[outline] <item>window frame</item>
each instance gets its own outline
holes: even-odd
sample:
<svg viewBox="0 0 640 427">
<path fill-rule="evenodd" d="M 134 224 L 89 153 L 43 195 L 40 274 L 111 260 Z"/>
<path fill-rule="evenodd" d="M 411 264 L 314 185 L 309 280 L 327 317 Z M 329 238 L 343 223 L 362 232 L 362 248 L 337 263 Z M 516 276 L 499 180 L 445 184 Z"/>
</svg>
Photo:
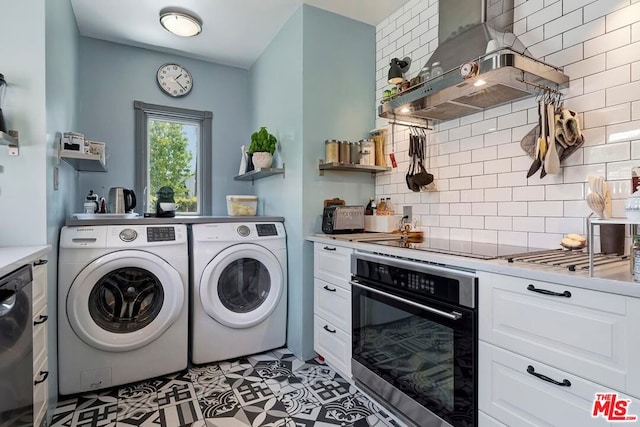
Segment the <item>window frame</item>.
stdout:
<svg viewBox="0 0 640 427">
<path fill-rule="evenodd" d="M 201 176 L 196 176 L 198 197 L 201 210 L 198 215 L 204 216 L 211 215 L 212 209 L 212 122 L 213 112 L 187 109 L 162 105 L 145 103 L 141 101 L 134 101 L 135 123 L 135 193 L 144 196 L 143 204 L 148 212 L 150 208 L 146 205 L 149 195 L 144 190 L 150 186 L 147 180 L 148 150 L 148 119 L 186 120 L 197 122 L 200 128 L 199 140 L 200 144 L 197 152 L 198 172 Z"/>
</svg>

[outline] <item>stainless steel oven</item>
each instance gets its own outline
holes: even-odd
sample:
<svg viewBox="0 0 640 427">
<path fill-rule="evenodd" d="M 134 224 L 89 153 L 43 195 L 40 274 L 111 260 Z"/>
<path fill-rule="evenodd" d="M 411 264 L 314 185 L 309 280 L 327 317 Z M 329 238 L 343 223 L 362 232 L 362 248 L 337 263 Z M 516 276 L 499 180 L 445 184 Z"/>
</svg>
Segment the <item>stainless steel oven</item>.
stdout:
<svg viewBox="0 0 640 427">
<path fill-rule="evenodd" d="M 369 253 L 354 253 L 352 257 L 352 373 L 356 384 L 379 401 L 404 422 L 422 427 L 438 426 L 473 427 L 477 425 L 477 278 L 475 273 L 445 266 Z"/>
</svg>

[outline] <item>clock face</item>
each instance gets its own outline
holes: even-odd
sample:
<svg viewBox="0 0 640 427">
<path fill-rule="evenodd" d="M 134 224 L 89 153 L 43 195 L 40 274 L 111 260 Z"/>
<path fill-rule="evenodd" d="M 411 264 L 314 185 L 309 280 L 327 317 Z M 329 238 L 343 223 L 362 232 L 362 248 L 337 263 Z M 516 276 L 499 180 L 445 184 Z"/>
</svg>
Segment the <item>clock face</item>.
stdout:
<svg viewBox="0 0 640 427">
<path fill-rule="evenodd" d="M 167 94 L 173 97 L 179 97 L 187 95 L 191 90 L 193 86 L 193 80 L 190 72 L 180 65 L 174 64 L 164 64 L 157 70 L 157 82 L 160 88 Z"/>
</svg>

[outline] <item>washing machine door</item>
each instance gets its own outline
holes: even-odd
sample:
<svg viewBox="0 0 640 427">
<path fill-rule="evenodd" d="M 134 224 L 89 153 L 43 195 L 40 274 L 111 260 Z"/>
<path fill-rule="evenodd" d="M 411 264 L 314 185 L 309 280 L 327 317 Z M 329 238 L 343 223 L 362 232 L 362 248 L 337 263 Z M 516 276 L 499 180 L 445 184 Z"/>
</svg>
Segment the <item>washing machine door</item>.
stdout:
<svg viewBox="0 0 640 427">
<path fill-rule="evenodd" d="M 143 347 L 156 339 L 169 328 L 181 313 L 185 296 L 185 286 L 179 273 L 163 259 L 153 254 L 137 250 L 124 250 L 107 254 L 95 260 L 85 267 L 75 279 L 70 288 L 67 298 L 67 315 L 72 328 L 79 338 L 92 347 L 105 351 L 116 352 L 129 351 Z"/>
<path fill-rule="evenodd" d="M 281 298 L 285 285 L 282 267 L 273 253 L 261 246 L 252 244 L 238 244 L 225 249 L 215 256 L 203 271 L 200 281 L 199 290 L 201 303 L 206 313 L 221 324 L 233 328 L 246 328 L 251 327 L 263 321 L 273 312 Z"/>
</svg>

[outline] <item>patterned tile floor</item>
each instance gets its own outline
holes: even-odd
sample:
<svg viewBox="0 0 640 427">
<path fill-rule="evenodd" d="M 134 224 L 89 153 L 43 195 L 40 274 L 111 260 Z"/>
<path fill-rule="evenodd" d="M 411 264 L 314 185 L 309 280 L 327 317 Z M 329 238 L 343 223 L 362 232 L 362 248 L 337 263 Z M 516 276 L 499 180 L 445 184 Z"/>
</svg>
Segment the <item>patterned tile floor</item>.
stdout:
<svg viewBox="0 0 640 427">
<path fill-rule="evenodd" d="M 191 367 L 185 371 L 137 383 L 97 392 L 71 396 L 62 396 L 53 416 L 52 426 L 74 427 L 79 426 L 118 426 L 206 427 L 277 426 L 289 427 L 302 426 L 329 427 L 334 426 L 375 427 L 399 427 L 399 424 L 328 366 L 316 359 L 305 362 L 298 359 L 287 349 L 278 349 L 271 352 L 219 363 Z"/>
</svg>

